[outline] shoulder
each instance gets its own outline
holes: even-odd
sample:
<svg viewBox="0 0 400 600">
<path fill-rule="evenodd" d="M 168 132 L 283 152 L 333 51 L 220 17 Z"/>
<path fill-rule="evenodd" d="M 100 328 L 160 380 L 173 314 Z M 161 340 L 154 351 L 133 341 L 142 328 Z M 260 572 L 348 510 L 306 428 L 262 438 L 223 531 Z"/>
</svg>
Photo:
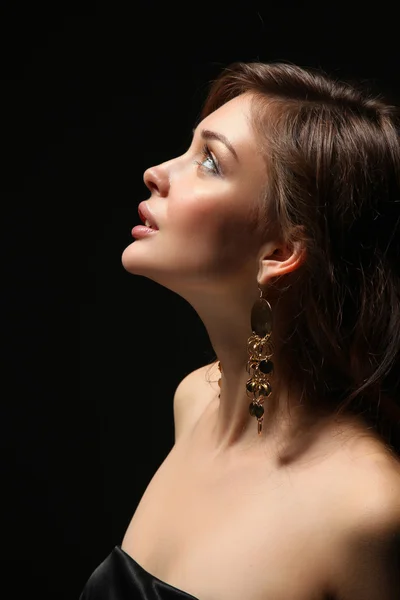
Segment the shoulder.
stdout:
<svg viewBox="0 0 400 600">
<path fill-rule="evenodd" d="M 343 522 L 348 528 L 349 533 L 365 530 L 373 533 L 374 529 L 384 528 L 385 520 L 389 527 L 398 520 L 400 521 L 400 458 L 389 454 L 384 446 L 373 440 L 371 444 L 362 445 L 363 451 L 356 454 L 351 455 L 352 466 L 348 471 L 348 476 L 351 481 L 345 488 L 350 491 L 348 507 L 348 513 Z"/>
<path fill-rule="evenodd" d="M 331 576 L 332 586 L 335 590 L 335 597 L 339 600 L 398 600 L 400 596 L 400 464 L 386 460 L 384 456 L 373 460 L 360 479 L 357 478 L 358 489 L 354 489 L 348 507 L 347 513 L 342 515 L 337 547 L 331 556 L 332 571 Z"/>
<path fill-rule="evenodd" d="M 212 363 L 201 367 L 191 372 L 182 379 L 178 385 L 174 393 L 173 404 L 175 435 L 175 442 L 183 433 L 191 428 L 196 422 L 217 392 L 218 388 L 217 381 L 219 377 L 219 371 L 216 363 Z"/>
</svg>

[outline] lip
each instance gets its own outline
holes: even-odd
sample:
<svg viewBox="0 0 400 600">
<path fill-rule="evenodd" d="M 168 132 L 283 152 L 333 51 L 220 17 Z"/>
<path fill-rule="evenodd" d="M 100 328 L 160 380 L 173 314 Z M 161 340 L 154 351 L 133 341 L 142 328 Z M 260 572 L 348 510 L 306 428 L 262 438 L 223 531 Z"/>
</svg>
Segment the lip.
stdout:
<svg viewBox="0 0 400 600">
<path fill-rule="evenodd" d="M 146 201 L 144 201 L 139 204 L 138 209 L 138 213 L 140 218 L 144 225 L 147 218 L 151 225 L 155 230 L 159 229 L 155 219 L 153 215 L 149 209 L 146 203 Z"/>
<path fill-rule="evenodd" d="M 155 235 L 156 234 L 158 230 L 150 228 L 146 226 L 140 225 L 138 225 L 133 228 L 131 232 L 132 237 L 136 239 L 140 239 L 144 237 L 149 236 Z"/>
</svg>

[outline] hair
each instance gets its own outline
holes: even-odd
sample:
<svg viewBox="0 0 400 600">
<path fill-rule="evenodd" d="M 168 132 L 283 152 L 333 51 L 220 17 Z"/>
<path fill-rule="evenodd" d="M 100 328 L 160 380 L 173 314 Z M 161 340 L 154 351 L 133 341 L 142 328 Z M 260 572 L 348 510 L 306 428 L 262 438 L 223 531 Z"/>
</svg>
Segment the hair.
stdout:
<svg viewBox="0 0 400 600">
<path fill-rule="evenodd" d="M 279 356 L 294 383 L 300 384 L 305 401 L 317 408 L 323 404 L 332 412 L 361 414 L 385 441 L 390 453 L 400 453 L 400 410 L 399 401 L 400 369 L 400 169 L 399 109 L 357 85 L 336 80 L 319 71 L 284 63 L 235 63 L 224 70 L 212 84 L 201 115 L 202 119 L 230 100 L 244 93 L 250 93 L 252 98 L 252 122 L 266 166 L 266 186 L 258 217 L 259 226 L 266 232 L 274 230 L 287 242 L 301 241 L 306 249 L 306 258 L 290 288 L 289 296 L 295 300 L 286 319 L 287 329 Z"/>
</svg>

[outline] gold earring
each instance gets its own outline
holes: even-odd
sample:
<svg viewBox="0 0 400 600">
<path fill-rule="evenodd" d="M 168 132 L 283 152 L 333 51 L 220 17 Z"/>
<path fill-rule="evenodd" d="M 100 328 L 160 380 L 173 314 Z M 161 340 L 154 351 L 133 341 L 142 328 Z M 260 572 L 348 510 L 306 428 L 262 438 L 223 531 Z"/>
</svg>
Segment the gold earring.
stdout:
<svg viewBox="0 0 400 600">
<path fill-rule="evenodd" d="M 272 392 L 272 387 L 268 377 L 273 376 L 274 368 L 271 358 L 273 353 L 273 346 L 271 338 L 272 326 L 272 309 L 270 303 L 263 297 L 261 288 L 258 286 L 260 292 L 260 296 L 253 306 L 251 313 L 251 326 L 253 333 L 247 340 L 247 347 L 249 358 L 246 366 L 246 370 L 250 376 L 246 383 L 246 393 L 248 397 L 252 398 L 249 408 L 250 415 L 257 418 L 258 428 L 258 436 L 262 431 L 262 426 L 264 415 L 264 409 L 263 404 L 265 398 L 270 396 Z M 222 369 L 220 361 L 218 361 L 218 368 L 222 374 Z M 221 377 L 218 381 L 219 388 L 221 386 Z"/>
</svg>

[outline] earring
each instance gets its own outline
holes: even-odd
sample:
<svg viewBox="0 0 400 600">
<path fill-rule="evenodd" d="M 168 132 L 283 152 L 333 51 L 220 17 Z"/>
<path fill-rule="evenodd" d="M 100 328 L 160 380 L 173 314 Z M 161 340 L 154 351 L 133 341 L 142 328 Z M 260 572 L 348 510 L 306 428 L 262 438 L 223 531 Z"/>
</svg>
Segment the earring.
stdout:
<svg viewBox="0 0 400 600">
<path fill-rule="evenodd" d="M 249 358 L 245 369 L 250 376 L 246 383 L 246 395 L 252 399 L 249 408 L 250 415 L 257 418 L 258 428 L 258 435 L 261 435 L 264 415 L 264 409 L 263 404 L 265 398 L 270 396 L 272 392 L 272 387 L 268 377 L 273 376 L 274 368 L 271 358 L 273 353 L 273 346 L 271 338 L 272 326 L 272 309 L 270 303 L 263 297 L 261 288 L 258 286 L 260 292 L 260 296 L 253 306 L 251 313 L 251 326 L 253 333 L 247 340 L 247 347 Z M 218 361 L 218 368 L 222 374 L 222 369 L 220 361 Z M 221 377 L 218 381 L 219 388 L 221 386 Z"/>
</svg>

